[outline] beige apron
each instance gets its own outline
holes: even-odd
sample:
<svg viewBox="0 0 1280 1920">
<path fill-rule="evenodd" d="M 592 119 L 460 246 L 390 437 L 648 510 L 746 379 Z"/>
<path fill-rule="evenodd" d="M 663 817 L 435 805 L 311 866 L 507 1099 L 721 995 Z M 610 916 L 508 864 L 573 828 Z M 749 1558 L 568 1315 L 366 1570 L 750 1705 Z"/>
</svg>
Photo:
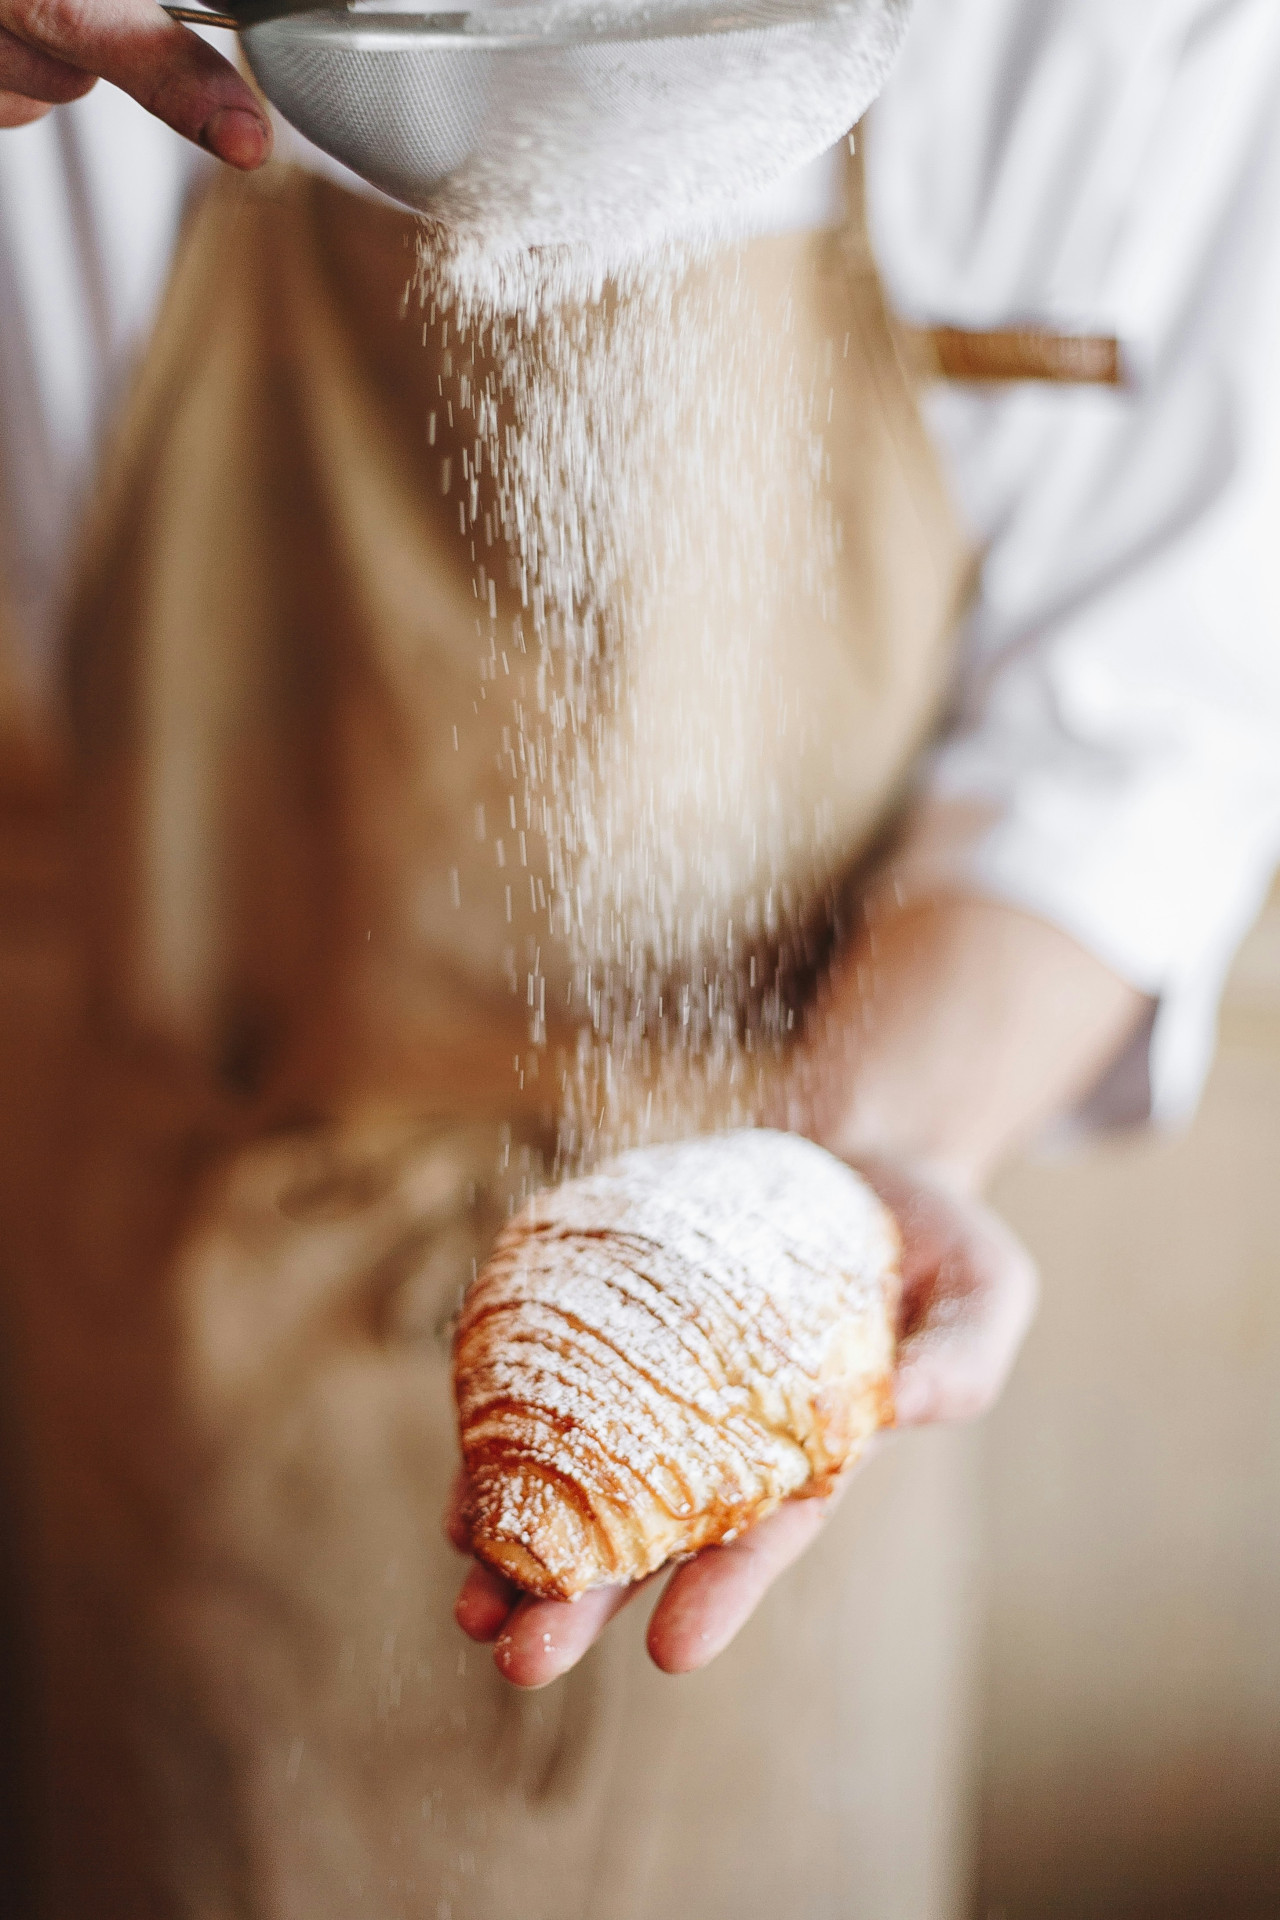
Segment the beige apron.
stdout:
<svg viewBox="0 0 1280 1920">
<path fill-rule="evenodd" d="M 630 1621 L 564 1683 L 531 1699 L 505 1688 L 450 1620 L 460 1564 L 439 1535 L 453 1452 L 446 1335 L 457 1294 L 511 1200 L 545 1166 L 577 1015 L 557 1013 L 563 956 L 545 954 L 545 1040 L 531 1042 L 527 947 L 547 941 L 534 832 L 514 815 L 516 716 L 532 668 L 509 643 L 520 606 L 515 580 L 471 559 L 479 515 L 457 520 L 469 357 L 401 299 L 413 263 L 411 222 L 295 173 L 214 189 L 194 220 L 92 527 L 71 638 L 69 800 L 13 810 L 5 872 L 5 1256 L 26 1396 L 41 1684 L 43 1878 L 57 1920 L 331 1920 L 664 1919 L 943 1920 L 962 1904 L 969 1524 L 964 1447 L 939 1436 L 900 1442 L 859 1481 L 828 1535 L 709 1674 L 672 1684 L 646 1665 Z M 935 710 L 966 562 L 858 225 L 851 234 L 764 239 L 694 275 L 671 323 L 695 341 L 724 305 L 757 316 L 732 346 L 747 396 L 790 380 L 822 427 L 831 565 L 816 587 L 789 546 L 721 654 L 690 640 L 714 627 L 723 502 L 691 503 L 698 563 L 626 634 L 618 753 L 617 834 L 646 819 L 664 847 L 688 843 L 708 781 L 688 778 L 693 739 L 713 767 L 706 949 L 681 955 L 682 978 L 715 999 L 716 951 L 735 915 L 778 1042 L 838 924 L 843 882 L 884 822 Z M 781 453 L 764 436 L 740 482 L 748 504 Z"/>
</svg>

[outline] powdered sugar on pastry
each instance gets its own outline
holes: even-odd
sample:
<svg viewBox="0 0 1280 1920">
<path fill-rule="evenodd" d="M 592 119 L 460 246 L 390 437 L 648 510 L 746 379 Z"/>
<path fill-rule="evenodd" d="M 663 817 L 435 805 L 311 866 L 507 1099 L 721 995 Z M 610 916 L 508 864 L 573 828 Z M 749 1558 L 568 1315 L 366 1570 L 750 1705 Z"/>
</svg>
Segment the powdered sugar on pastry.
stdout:
<svg viewBox="0 0 1280 1920">
<path fill-rule="evenodd" d="M 669 1561 L 735 1534 L 791 1495 L 823 1493 L 892 1413 L 890 1387 L 898 1290 L 896 1227 L 870 1187 L 833 1157 L 797 1136 L 753 1130 L 634 1151 L 538 1197 L 505 1230 L 466 1299 L 455 1342 L 455 1378 L 475 1552 L 532 1592 L 569 1599 L 594 1586 L 636 1581 Z"/>
</svg>

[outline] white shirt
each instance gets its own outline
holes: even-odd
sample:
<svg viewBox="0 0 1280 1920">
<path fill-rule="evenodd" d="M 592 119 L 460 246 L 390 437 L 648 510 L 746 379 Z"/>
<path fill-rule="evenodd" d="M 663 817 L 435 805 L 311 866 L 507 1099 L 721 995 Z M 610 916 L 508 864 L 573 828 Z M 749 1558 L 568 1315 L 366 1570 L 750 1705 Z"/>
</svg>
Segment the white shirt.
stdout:
<svg viewBox="0 0 1280 1920">
<path fill-rule="evenodd" d="M 977 600 L 963 632 L 952 724 L 922 777 L 937 794 L 975 802 L 975 828 L 947 862 L 961 882 L 1061 925 L 1157 1003 L 1152 1027 L 1091 1101 L 1090 1122 L 1179 1118 L 1192 1108 L 1212 1051 L 1216 1003 L 1231 955 L 1259 906 L 1280 853 L 1280 10 L 1273 0 L 918 0 L 911 38 L 867 136 L 869 203 L 875 247 L 893 300 L 908 317 L 983 327 L 1019 321 L 1119 333 L 1132 375 L 1129 391 L 938 389 L 928 415 L 958 503 L 985 555 Z M 0 563 L 37 684 L 50 674 L 70 546 L 111 409 L 151 324 L 187 191 L 205 161 L 110 89 L 104 87 L 32 128 L 0 134 Z M 819 218 L 830 170 L 819 168 L 768 216 L 780 225 Z"/>
</svg>

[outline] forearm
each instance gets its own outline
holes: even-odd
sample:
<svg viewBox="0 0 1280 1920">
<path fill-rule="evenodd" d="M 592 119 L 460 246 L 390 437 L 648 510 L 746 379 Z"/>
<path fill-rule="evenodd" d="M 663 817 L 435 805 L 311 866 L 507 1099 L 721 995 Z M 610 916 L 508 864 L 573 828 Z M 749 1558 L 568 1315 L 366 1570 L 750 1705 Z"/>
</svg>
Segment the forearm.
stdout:
<svg viewBox="0 0 1280 1920">
<path fill-rule="evenodd" d="M 1149 1006 L 1145 998 L 1059 929 L 1002 903 L 942 893 L 897 903 L 891 893 L 878 901 L 864 929 L 838 961 L 792 1061 L 787 1090 L 787 1123 L 843 1155 L 882 1154 L 926 1166 L 967 1187 L 982 1186 L 1005 1155 L 1087 1092 L 1138 1025 Z"/>
</svg>

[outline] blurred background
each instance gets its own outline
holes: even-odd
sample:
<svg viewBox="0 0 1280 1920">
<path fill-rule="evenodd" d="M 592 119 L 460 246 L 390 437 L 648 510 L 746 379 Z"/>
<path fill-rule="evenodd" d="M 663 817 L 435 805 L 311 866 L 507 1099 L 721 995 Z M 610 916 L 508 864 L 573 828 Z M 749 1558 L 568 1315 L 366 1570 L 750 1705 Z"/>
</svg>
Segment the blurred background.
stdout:
<svg viewBox="0 0 1280 1920">
<path fill-rule="evenodd" d="M 974 1920 L 1274 1920 L 1280 1913 L 1280 890 L 1239 956 L 1224 1009 L 1218 1058 L 1200 1116 L 1185 1138 L 1138 1140 L 1012 1170 L 994 1197 L 1042 1262 L 1041 1312 L 1009 1393 L 983 1433 L 988 1599 L 980 1880 Z"/>
</svg>

